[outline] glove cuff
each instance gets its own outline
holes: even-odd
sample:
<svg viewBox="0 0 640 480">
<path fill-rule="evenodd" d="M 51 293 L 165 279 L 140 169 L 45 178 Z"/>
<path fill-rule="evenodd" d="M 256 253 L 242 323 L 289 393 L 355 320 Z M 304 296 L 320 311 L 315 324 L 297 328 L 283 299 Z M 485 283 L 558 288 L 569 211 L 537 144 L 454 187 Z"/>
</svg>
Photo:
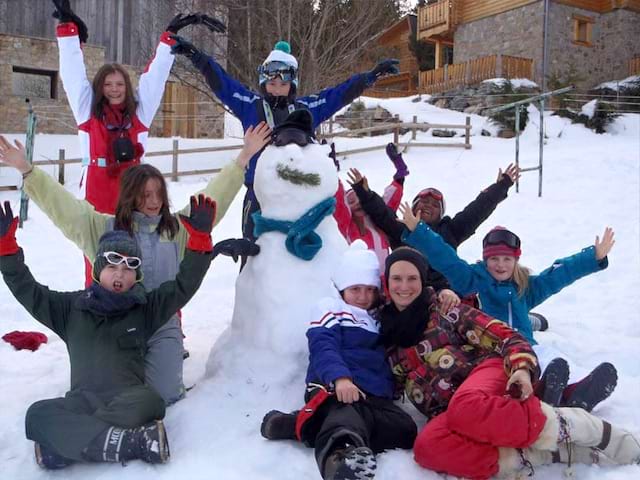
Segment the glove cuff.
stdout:
<svg viewBox="0 0 640 480">
<path fill-rule="evenodd" d="M 57 37 L 66 37 L 79 36 L 79 30 L 75 23 L 71 22 L 66 22 L 62 23 L 59 23 L 56 28 L 56 33 Z"/>
<path fill-rule="evenodd" d="M 163 32 L 161 36 L 160 37 L 160 42 L 165 44 L 171 46 L 175 45 L 177 43 L 176 40 L 172 39 L 170 35 L 175 35 L 178 33 L 174 33 L 168 30 L 164 32 Z"/>
<path fill-rule="evenodd" d="M 16 240 L 15 236 L 6 236 L 1 238 L 0 239 L 0 256 L 5 256 L 14 255 L 19 252 L 19 247 Z"/>
<path fill-rule="evenodd" d="M 211 253 L 213 250 L 213 245 L 211 235 L 207 233 L 194 230 L 190 230 L 189 234 L 189 238 L 186 247 L 190 250 L 202 253 Z"/>
</svg>

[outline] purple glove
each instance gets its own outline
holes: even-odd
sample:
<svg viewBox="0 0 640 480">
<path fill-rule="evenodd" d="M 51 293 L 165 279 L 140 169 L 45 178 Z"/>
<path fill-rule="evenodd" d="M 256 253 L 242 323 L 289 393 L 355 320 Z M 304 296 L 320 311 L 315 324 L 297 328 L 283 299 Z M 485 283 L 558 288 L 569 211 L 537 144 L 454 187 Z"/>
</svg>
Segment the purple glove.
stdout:
<svg viewBox="0 0 640 480">
<path fill-rule="evenodd" d="M 394 143 L 389 143 L 386 147 L 386 152 L 389 158 L 392 162 L 396 168 L 396 172 L 393 177 L 395 180 L 399 180 L 405 177 L 410 173 L 407 166 L 402 157 L 402 154 L 398 152 L 396 147 Z"/>
</svg>

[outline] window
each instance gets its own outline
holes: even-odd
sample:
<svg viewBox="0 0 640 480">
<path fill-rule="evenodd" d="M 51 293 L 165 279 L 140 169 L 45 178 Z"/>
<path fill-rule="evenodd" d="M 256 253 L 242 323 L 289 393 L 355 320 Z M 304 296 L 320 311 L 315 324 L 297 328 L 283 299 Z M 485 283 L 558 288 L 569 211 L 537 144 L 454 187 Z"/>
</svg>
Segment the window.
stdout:
<svg viewBox="0 0 640 480">
<path fill-rule="evenodd" d="M 573 15 L 573 43 L 584 46 L 592 46 L 592 31 L 594 22 L 595 22 L 593 18 L 577 15 Z"/>
<path fill-rule="evenodd" d="M 55 99 L 57 96 L 56 88 L 57 82 L 57 72 L 53 71 L 13 66 L 12 71 L 12 91 L 13 95 L 24 97 L 32 97 L 50 99 Z"/>
</svg>

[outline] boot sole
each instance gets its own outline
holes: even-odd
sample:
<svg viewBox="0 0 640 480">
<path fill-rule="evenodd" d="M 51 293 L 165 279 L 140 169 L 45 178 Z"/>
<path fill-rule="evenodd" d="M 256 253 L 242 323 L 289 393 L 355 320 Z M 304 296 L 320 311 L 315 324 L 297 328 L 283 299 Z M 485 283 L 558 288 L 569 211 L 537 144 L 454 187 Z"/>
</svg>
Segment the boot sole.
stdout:
<svg viewBox="0 0 640 480">
<path fill-rule="evenodd" d="M 596 367 L 586 380 L 577 385 L 570 398 L 566 401 L 566 406 L 582 408 L 589 412 L 598 404 L 610 396 L 617 385 L 617 372 L 614 366 L 608 362 L 604 362 Z"/>
<path fill-rule="evenodd" d="M 560 406 L 562 394 L 567 385 L 569 377 L 569 367 L 567 362 L 563 358 L 558 358 L 551 361 L 543 375 L 544 387 L 544 391 L 542 397 L 542 401 L 554 407 Z"/>
<path fill-rule="evenodd" d="M 163 422 L 160 420 L 156 420 L 156 424 L 158 429 L 158 438 L 159 450 L 158 454 L 159 458 L 159 462 L 158 463 L 162 464 L 168 462 L 170 458 L 170 452 L 168 440 Z"/>
<path fill-rule="evenodd" d="M 351 452 L 348 456 L 344 458 L 342 463 L 331 478 L 326 480 L 369 480 L 374 478 L 377 465 L 375 456 L 369 448 L 365 447 L 358 447 Z"/>
</svg>

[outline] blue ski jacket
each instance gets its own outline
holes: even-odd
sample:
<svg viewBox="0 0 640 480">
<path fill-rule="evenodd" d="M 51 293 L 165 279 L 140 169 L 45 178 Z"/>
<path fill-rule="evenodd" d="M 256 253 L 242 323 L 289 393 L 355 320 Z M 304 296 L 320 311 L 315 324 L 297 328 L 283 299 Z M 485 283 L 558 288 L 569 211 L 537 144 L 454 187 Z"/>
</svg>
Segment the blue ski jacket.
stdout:
<svg viewBox="0 0 640 480">
<path fill-rule="evenodd" d="M 555 260 L 551 266 L 540 273 L 529 277 L 529 284 L 523 295 L 518 295 L 518 287 L 514 281 L 496 281 L 488 271 L 484 260 L 471 265 L 459 258 L 455 250 L 427 225 L 421 221 L 413 232 L 406 230 L 403 239 L 405 243 L 417 249 L 429 258 L 431 266 L 446 277 L 455 291 L 464 296 L 475 293 L 479 296 L 481 310 L 492 316 L 505 322 L 521 334 L 532 344 L 536 345 L 528 316 L 529 311 L 560 290 L 587 275 L 607 268 L 608 264 L 607 256 L 598 262 L 595 256 L 595 248 L 591 246 L 572 256 Z"/>
<path fill-rule="evenodd" d="M 241 122 L 244 130 L 263 121 L 268 122 L 270 116 L 276 125 L 280 124 L 293 109 L 307 108 L 312 114 L 314 129 L 346 105 L 350 103 L 375 82 L 375 76 L 369 73 L 356 74 L 341 84 L 323 90 L 319 93 L 298 98 L 288 98 L 286 103 L 275 107 L 268 105 L 263 96 L 253 91 L 232 77 L 211 57 L 201 53 L 193 56 L 192 61 L 194 65 L 204 76 L 210 88 L 222 103 L 228 107 Z M 245 176 L 245 185 L 249 186 L 253 184 L 255 168 L 260 152 L 251 157 Z"/>
</svg>

